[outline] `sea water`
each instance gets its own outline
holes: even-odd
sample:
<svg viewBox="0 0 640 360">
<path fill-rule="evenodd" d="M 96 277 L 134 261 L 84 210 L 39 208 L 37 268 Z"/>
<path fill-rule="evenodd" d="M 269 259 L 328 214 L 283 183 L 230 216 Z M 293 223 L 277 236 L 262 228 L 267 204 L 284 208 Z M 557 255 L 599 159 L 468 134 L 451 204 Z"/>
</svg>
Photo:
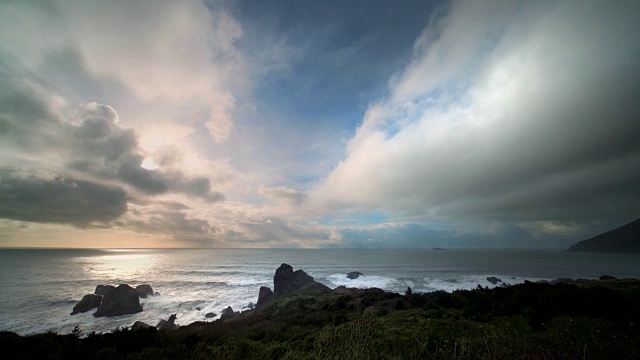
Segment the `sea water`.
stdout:
<svg viewBox="0 0 640 360">
<path fill-rule="evenodd" d="M 510 284 L 563 277 L 593 279 L 605 274 L 622 278 L 629 277 L 640 278 L 640 254 L 603 254 L 562 252 L 557 250 L 417 250 L 259 249 L 104 249 L 0 249 L 0 331 L 6 330 L 25 335 L 46 332 L 68 333 L 77 325 L 85 333 L 93 331 L 104 332 L 140 321 L 153 325 L 177 313 L 177 324 L 185 325 L 195 321 L 211 321 L 217 318 L 204 319 L 208 312 L 219 314 L 227 305 L 238 311 L 256 302 L 260 285 L 273 288 L 273 275 L 281 263 L 288 263 L 295 269 L 302 269 L 318 281 L 332 288 L 340 286 L 363 288 L 375 287 L 403 294 L 409 286 L 414 292 L 447 291 L 493 285 L 486 278 L 493 275 Z M 94 318 L 91 311 L 70 316 L 72 308 L 86 294 L 92 293 L 98 284 L 118 285 L 122 283 L 131 285 L 150 284 L 160 295 L 140 300 L 145 311 L 135 314 L 106 318 Z M 349 271 L 360 271 L 363 275 L 354 281 L 345 277 Z"/>
</svg>

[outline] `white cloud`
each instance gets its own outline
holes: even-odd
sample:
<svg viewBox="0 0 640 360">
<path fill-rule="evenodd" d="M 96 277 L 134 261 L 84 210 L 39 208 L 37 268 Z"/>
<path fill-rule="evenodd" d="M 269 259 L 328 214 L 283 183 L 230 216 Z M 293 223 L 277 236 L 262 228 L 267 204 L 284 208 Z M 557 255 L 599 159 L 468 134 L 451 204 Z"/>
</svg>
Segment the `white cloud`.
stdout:
<svg viewBox="0 0 640 360">
<path fill-rule="evenodd" d="M 628 217 L 628 209 L 639 209 L 638 201 L 629 201 L 623 209 L 611 203 L 622 185 L 633 200 L 639 194 L 627 184 L 640 180 L 640 145 L 634 138 L 639 129 L 636 121 L 639 72 L 635 62 L 640 53 L 639 26 L 635 20 L 640 13 L 640 6 L 630 2 L 614 4 L 534 3 L 491 4 L 475 2 L 456 2 L 431 23 L 416 43 L 413 60 L 391 83 L 391 92 L 388 98 L 371 105 L 349 146 L 347 155 L 312 195 L 311 202 L 328 210 L 359 208 L 363 210 L 396 211 L 428 217 L 493 217 L 497 219 L 547 220 L 551 213 L 558 219 L 571 218 L 583 206 L 590 205 L 590 211 Z"/>
<path fill-rule="evenodd" d="M 224 142 L 233 129 L 233 111 L 235 107 L 235 93 L 247 85 L 244 77 L 246 65 L 240 52 L 235 49 L 235 43 L 242 35 L 242 27 L 222 9 L 211 10 L 200 0 L 178 1 L 136 1 L 134 7 L 129 0 L 103 1 L 65 0 L 46 3 L 9 2 L 1 5 L 0 26 L 0 48 L 34 71 L 46 66 L 53 54 L 63 51 L 71 51 L 79 57 L 81 64 L 93 78 L 117 81 L 141 101 L 180 104 L 202 108 L 207 113 L 203 122 L 216 142 Z"/>
</svg>

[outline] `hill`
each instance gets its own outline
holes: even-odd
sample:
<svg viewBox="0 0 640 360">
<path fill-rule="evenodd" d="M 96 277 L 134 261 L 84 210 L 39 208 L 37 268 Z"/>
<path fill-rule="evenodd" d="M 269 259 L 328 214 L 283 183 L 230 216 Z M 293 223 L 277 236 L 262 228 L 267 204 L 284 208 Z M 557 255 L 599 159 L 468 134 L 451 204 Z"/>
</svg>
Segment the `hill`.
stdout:
<svg viewBox="0 0 640 360">
<path fill-rule="evenodd" d="M 586 240 L 581 241 L 571 246 L 567 251 L 582 252 L 594 252 L 617 253 L 640 253 L 640 218 L 634 221 L 615 229 Z"/>
</svg>

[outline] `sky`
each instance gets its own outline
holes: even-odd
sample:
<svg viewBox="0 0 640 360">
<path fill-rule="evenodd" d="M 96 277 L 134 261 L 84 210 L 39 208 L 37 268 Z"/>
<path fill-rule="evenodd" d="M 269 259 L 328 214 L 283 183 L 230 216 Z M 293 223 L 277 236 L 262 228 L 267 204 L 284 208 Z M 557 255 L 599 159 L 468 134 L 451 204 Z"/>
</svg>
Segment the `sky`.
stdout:
<svg viewBox="0 0 640 360">
<path fill-rule="evenodd" d="M 435 248 L 561 248 L 640 218 L 640 1 L 349 1 L 133 0 L 0 1 L 0 247 Z"/>
</svg>

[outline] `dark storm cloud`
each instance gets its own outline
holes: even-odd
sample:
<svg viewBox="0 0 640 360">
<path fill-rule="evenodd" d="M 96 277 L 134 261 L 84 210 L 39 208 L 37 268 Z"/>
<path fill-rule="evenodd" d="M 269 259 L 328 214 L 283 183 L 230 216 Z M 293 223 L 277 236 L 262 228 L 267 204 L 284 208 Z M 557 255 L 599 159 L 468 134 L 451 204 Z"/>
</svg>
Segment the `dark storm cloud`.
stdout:
<svg viewBox="0 0 640 360">
<path fill-rule="evenodd" d="M 13 168 L 0 168 L 0 218 L 4 218 L 29 222 L 69 224 L 80 227 L 86 227 L 95 222 L 107 223 L 120 217 L 127 211 L 127 201 L 125 191 L 119 187 L 102 185 L 85 181 L 76 180 L 54 175 L 20 171 Z"/>
</svg>

